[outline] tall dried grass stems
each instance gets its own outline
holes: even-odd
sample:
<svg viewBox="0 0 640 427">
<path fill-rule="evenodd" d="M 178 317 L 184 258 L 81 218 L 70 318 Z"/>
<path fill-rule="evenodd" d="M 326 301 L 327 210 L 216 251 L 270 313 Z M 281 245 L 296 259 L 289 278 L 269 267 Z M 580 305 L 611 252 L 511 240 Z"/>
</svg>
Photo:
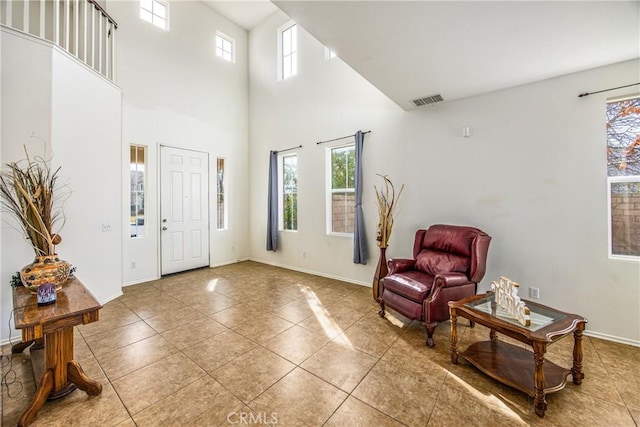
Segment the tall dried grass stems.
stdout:
<svg viewBox="0 0 640 427">
<path fill-rule="evenodd" d="M 394 221 L 394 216 L 397 204 L 404 189 L 404 183 L 401 187 L 398 193 L 396 194 L 394 185 L 390 180 L 387 175 L 376 174 L 383 179 L 384 185 L 379 189 L 374 186 L 376 195 L 379 218 L 379 222 L 377 230 L 377 243 L 379 248 L 386 248 L 392 232 Z"/>
<path fill-rule="evenodd" d="M 55 245 L 61 243 L 61 237 L 53 231 L 54 227 L 59 231 L 64 224 L 64 218 L 62 204 L 71 193 L 66 186 L 59 186 L 58 179 L 59 168 L 52 172 L 50 162 L 38 157 L 30 158 L 25 146 L 26 159 L 16 162 L 11 162 L 6 165 L 8 169 L 0 172 L 0 193 L 2 200 L 2 208 L 13 215 L 19 226 L 18 228 L 31 243 L 36 256 L 51 255 L 55 254 Z"/>
</svg>

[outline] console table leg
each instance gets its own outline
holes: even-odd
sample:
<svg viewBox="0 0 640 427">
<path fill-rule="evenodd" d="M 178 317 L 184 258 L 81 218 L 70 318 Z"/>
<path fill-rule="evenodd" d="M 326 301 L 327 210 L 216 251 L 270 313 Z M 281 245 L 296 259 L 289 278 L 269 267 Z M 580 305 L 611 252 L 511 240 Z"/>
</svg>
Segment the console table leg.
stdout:
<svg viewBox="0 0 640 427">
<path fill-rule="evenodd" d="M 51 370 L 53 374 L 54 386 L 49 399 L 57 399 L 70 393 L 77 388 L 68 380 L 67 362 L 73 359 L 74 354 L 73 347 L 73 327 L 65 327 L 53 331 L 45 335 L 45 365 L 47 370 Z"/>
<path fill-rule="evenodd" d="M 80 389 L 84 391 L 89 395 L 93 396 L 101 394 L 102 388 L 102 384 L 87 377 L 80 365 L 77 361 L 73 360 L 68 362 L 67 367 L 68 379 L 73 383 Z"/>
<path fill-rule="evenodd" d="M 456 309 L 449 307 L 451 327 L 450 339 L 451 339 L 450 352 L 451 362 L 456 365 L 458 360 L 457 339 L 457 320 Z"/>
<path fill-rule="evenodd" d="M 581 384 L 584 377 L 584 373 L 582 369 L 582 361 L 583 357 L 582 346 L 582 337 L 583 331 L 585 326 L 584 323 L 580 323 L 574 333 L 573 365 L 571 370 L 574 384 L 579 385 Z"/>
<path fill-rule="evenodd" d="M 38 411 L 41 409 L 54 387 L 54 378 L 52 370 L 46 370 L 42 376 L 41 380 L 31 403 L 19 419 L 18 426 L 21 427 L 25 427 L 35 420 Z"/>
<path fill-rule="evenodd" d="M 544 417 L 547 406 L 545 395 L 544 355 L 546 351 L 546 344 L 538 342 L 534 342 L 533 344 L 535 368 L 534 373 L 534 405 L 536 414 L 541 417 Z"/>
</svg>

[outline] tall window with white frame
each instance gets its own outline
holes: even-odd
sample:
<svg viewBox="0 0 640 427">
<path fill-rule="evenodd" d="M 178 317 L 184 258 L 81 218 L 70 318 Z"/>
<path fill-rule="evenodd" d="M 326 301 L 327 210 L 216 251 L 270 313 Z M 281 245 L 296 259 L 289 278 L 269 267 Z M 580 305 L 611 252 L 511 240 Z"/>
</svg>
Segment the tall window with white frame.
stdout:
<svg viewBox="0 0 640 427">
<path fill-rule="evenodd" d="M 351 234 L 354 232 L 355 218 L 355 145 L 352 143 L 341 146 L 328 148 L 327 164 L 328 168 L 327 173 L 328 178 L 327 223 L 327 232 L 330 234 Z"/>
<path fill-rule="evenodd" d="M 606 107 L 607 129 L 607 153 L 609 216 L 609 255 L 615 258 L 640 259 L 640 95 L 619 99 L 608 102 Z"/>
<path fill-rule="evenodd" d="M 130 147 L 130 237 L 144 237 L 145 233 L 145 168 L 146 150 L 144 146 L 132 145 Z"/>
<path fill-rule="evenodd" d="M 282 157 L 282 172 L 281 181 L 282 205 L 281 203 L 282 220 L 281 229 L 293 231 L 297 230 L 297 215 L 298 211 L 297 198 L 297 184 L 298 180 L 297 169 L 297 154 L 287 155 Z"/>
<path fill-rule="evenodd" d="M 225 158 L 217 158 L 216 165 L 217 195 L 216 199 L 217 225 L 217 230 L 223 230 L 227 229 L 227 206 L 225 198 L 225 189 L 226 185 L 225 172 Z"/>
<path fill-rule="evenodd" d="M 140 0 L 140 18 L 151 23 L 164 30 L 168 30 L 168 5 L 166 2 L 158 0 Z"/>
<path fill-rule="evenodd" d="M 216 35 L 216 56 L 217 56 L 231 63 L 235 63 L 235 40 L 232 38 L 218 31 Z"/>
<path fill-rule="evenodd" d="M 297 74 L 297 25 L 292 21 L 279 29 L 278 47 L 279 49 L 279 69 L 280 67 L 279 79 L 283 80 Z"/>
<path fill-rule="evenodd" d="M 338 56 L 337 55 L 334 50 L 332 50 L 327 47 L 324 48 L 325 54 L 325 59 L 332 59 Z"/>
</svg>

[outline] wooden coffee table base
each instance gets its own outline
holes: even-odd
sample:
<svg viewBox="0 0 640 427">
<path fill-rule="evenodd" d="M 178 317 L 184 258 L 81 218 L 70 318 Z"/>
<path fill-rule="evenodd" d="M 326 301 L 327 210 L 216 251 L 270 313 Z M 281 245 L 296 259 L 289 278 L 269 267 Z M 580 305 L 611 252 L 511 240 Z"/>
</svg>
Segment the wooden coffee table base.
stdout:
<svg viewBox="0 0 640 427">
<path fill-rule="evenodd" d="M 541 389 L 537 389 L 535 383 L 535 372 L 536 366 L 534 353 L 526 349 L 504 342 L 495 340 L 472 343 L 467 350 L 460 355 L 485 374 L 507 385 L 523 392 L 534 398 L 534 404 L 537 415 L 543 416 L 546 409 L 546 395 L 560 390 L 566 385 L 567 377 L 571 374 L 571 370 L 557 365 L 548 360 L 544 361 L 544 383 Z M 457 358 L 453 363 L 457 363 Z"/>
</svg>

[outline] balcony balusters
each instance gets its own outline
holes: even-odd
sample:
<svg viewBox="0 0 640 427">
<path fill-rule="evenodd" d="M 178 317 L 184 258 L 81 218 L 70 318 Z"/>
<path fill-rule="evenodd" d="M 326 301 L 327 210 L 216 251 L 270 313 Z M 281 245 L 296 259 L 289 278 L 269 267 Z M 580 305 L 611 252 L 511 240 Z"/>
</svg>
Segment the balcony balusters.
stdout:
<svg viewBox="0 0 640 427">
<path fill-rule="evenodd" d="M 115 39 L 117 24 L 95 0 L 1 0 L 0 5 L 0 25 L 52 42 L 105 77 L 115 82 L 115 52 L 116 43 Z"/>
</svg>

